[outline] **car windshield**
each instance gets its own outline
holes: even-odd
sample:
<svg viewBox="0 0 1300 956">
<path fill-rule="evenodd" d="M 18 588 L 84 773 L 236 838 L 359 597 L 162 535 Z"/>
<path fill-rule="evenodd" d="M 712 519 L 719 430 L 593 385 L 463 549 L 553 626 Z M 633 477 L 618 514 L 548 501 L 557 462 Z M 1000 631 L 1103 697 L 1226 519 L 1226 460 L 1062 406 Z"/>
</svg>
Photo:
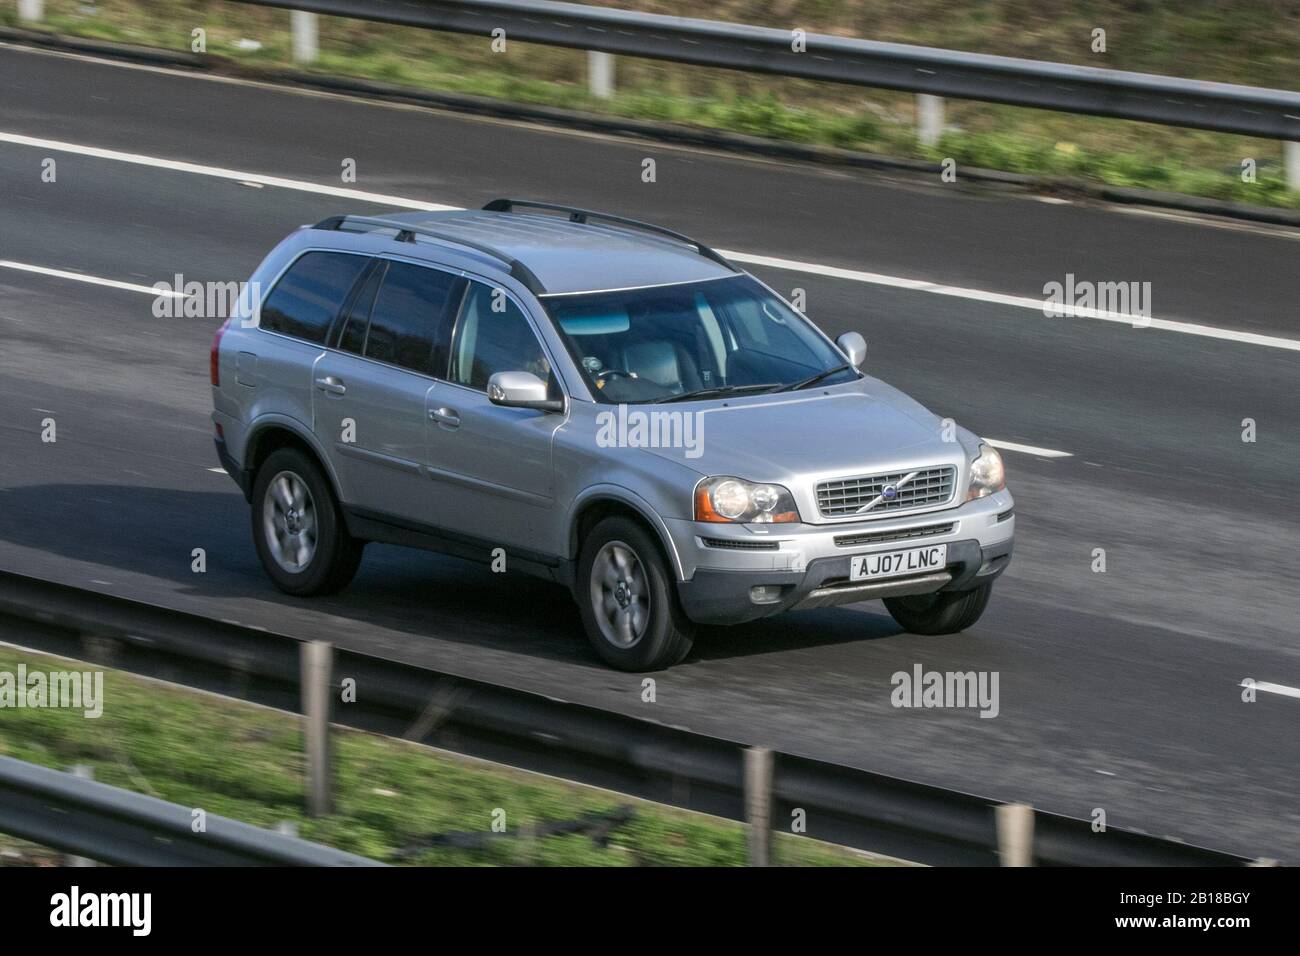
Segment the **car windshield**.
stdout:
<svg viewBox="0 0 1300 956">
<path fill-rule="evenodd" d="M 629 290 L 547 296 L 542 299 L 599 400 L 614 403 L 658 402 L 735 393 L 755 394 L 812 384 L 835 384 L 855 379 L 858 375 L 808 321 L 748 275 L 715 280 Z"/>
</svg>

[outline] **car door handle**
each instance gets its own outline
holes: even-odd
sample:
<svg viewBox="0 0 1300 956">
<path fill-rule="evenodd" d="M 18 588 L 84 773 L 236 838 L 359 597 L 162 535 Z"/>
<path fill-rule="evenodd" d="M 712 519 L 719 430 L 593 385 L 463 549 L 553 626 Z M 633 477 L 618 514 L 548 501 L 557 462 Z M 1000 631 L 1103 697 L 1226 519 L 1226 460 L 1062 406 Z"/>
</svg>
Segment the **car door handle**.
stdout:
<svg viewBox="0 0 1300 956">
<path fill-rule="evenodd" d="M 444 407 L 429 410 L 429 417 L 437 422 L 450 428 L 458 427 L 460 423 L 460 417 L 457 411 L 449 407 Z"/>
<path fill-rule="evenodd" d="M 328 376 L 315 379 L 315 385 L 324 392 L 335 395 L 344 395 L 346 392 L 346 387 L 343 382 L 334 376 Z"/>
</svg>

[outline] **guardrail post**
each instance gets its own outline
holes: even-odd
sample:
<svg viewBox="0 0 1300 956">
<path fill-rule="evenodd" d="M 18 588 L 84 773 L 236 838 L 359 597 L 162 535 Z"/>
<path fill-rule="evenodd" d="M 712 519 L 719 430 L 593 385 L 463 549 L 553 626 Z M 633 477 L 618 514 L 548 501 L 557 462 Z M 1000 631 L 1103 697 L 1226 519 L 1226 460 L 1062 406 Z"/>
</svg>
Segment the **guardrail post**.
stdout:
<svg viewBox="0 0 1300 956">
<path fill-rule="evenodd" d="M 332 644 L 321 641 L 302 642 L 300 654 L 302 707 L 305 718 L 307 793 L 307 810 L 311 817 L 323 817 L 331 812 L 331 787 L 329 729 L 331 702 Z"/>
<path fill-rule="evenodd" d="M 927 94 L 916 94 L 917 135 L 919 141 L 923 146 L 932 147 L 937 146 L 942 135 L 945 123 L 945 105 L 943 97 Z"/>
<path fill-rule="evenodd" d="M 1283 145 L 1286 180 L 1289 189 L 1296 192 L 1300 192 L 1300 142 L 1284 141 Z"/>
<path fill-rule="evenodd" d="M 92 765 L 78 764 L 71 767 L 71 774 L 78 778 L 90 780 L 94 780 L 94 769 Z M 68 855 L 66 865 L 70 867 L 95 867 L 98 863 L 88 858 L 75 855 Z"/>
<path fill-rule="evenodd" d="M 40 22 L 43 18 L 43 14 L 44 0 L 18 0 L 18 15 L 20 20 L 31 22 Z"/>
<path fill-rule="evenodd" d="M 316 61 L 318 54 L 318 16 L 313 13 L 294 10 L 291 14 L 293 60 L 298 63 L 310 63 Z"/>
<path fill-rule="evenodd" d="M 594 97 L 607 100 L 613 96 L 615 83 L 615 60 L 612 54 L 594 50 L 588 52 L 588 84 L 590 94 Z"/>
<path fill-rule="evenodd" d="M 744 792 L 746 820 L 748 825 L 748 861 L 751 866 L 771 866 L 771 813 L 773 766 L 773 755 L 771 749 L 751 747 L 744 750 Z"/>
<path fill-rule="evenodd" d="M 1024 804 L 1004 804 L 996 807 L 996 825 L 1000 860 L 1002 866 L 1013 867 L 1028 867 L 1033 865 L 1033 843 L 1034 813 L 1032 807 Z"/>
</svg>

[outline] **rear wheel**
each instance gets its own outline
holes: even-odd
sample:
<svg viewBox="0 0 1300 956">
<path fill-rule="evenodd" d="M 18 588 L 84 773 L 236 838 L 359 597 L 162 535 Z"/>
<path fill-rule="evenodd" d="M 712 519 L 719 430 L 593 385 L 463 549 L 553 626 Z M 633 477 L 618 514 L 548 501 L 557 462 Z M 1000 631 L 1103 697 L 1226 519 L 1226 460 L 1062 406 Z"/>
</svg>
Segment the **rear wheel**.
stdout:
<svg viewBox="0 0 1300 956">
<path fill-rule="evenodd" d="M 579 560 L 576 594 L 586 634 L 597 652 L 610 666 L 627 671 L 649 671 L 671 666 L 685 658 L 692 647 L 694 627 L 679 605 L 668 566 L 651 534 L 628 518 L 614 517 L 601 521 L 586 539 Z"/>
<path fill-rule="evenodd" d="M 257 552 L 269 577 L 284 592 L 301 596 L 332 593 L 349 584 L 360 563 L 364 544 L 350 537 L 330 484 L 313 458 L 295 448 L 282 448 L 272 453 L 258 471 L 252 494 L 252 527 Z"/>
<path fill-rule="evenodd" d="M 884 599 L 885 606 L 896 622 L 906 630 L 916 634 L 935 635 L 959 632 L 974 625 L 982 615 L 991 595 L 993 584 L 990 582 L 971 590 L 950 592 L 942 592 Z"/>
</svg>

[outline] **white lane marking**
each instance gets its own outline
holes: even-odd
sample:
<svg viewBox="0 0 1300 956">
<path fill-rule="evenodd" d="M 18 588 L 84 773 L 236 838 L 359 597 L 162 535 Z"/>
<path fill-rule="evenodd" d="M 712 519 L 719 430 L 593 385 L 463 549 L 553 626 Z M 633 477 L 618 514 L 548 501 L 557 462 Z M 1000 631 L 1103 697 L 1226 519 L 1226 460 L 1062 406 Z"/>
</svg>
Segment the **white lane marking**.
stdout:
<svg viewBox="0 0 1300 956">
<path fill-rule="evenodd" d="M 361 201 L 427 211 L 461 211 L 463 207 L 433 203 L 396 196 L 172 160 L 4 132 L 0 132 L 0 142 L 4 142 L 189 173 L 346 198 Z M 951 286 L 932 282 L 762 255 L 719 250 L 725 256 L 737 262 L 966 299 L 1044 312 L 1044 299 Z M 1144 317 L 1102 310 L 1073 307 L 1073 316 L 1147 327 L 1222 340 L 1300 352 L 1300 340 L 1278 337 L 1178 321 Z"/>
<path fill-rule="evenodd" d="M 98 158 L 219 178 L 352 199 L 359 201 L 430 211 L 449 211 L 461 208 L 361 190 L 320 184 L 174 160 L 4 132 L 0 132 L 0 141 Z"/>
<path fill-rule="evenodd" d="M 880 274 L 746 253 L 718 250 L 723 255 L 737 262 L 916 291 L 924 292 L 1037 311 L 1042 316 L 1045 299 L 990 292 Z M 1229 341 L 1300 352 L 1300 340 L 1279 337 L 1183 322 L 1138 316 L 1102 310 L 1073 307 L 1074 317 L 1116 322 Z"/>
<path fill-rule="evenodd" d="M 1300 698 L 1300 688 L 1290 687 L 1290 686 L 1261 681 L 1252 681 L 1248 679 L 1242 681 L 1239 686 L 1243 687 L 1252 688 L 1269 693 L 1296 698 Z"/>
<path fill-rule="evenodd" d="M 225 468 L 217 467 L 215 468 L 211 468 L 205 469 L 209 472 L 220 474 L 226 474 Z"/>
<path fill-rule="evenodd" d="M 992 439 L 984 437 L 984 441 L 995 448 L 1048 458 L 1058 458 L 1073 457 L 1073 453 L 1029 445 Z"/>
<path fill-rule="evenodd" d="M 5 268 L 78 281 L 86 283 L 148 294 L 156 296 L 164 295 L 176 298 L 186 298 L 186 293 L 174 291 L 167 291 L 148 286 L 74 272 L 7 260 L 0 260 L 0 268 Z"/>
<path fill-rule="evenodd" d="M 52 49 L 40 49 L 13 42 L 0 41 L 0 49 L 28 55 L 82 61 L 123 70 L 132 70 L 207 83 L 252 87 L 279 95 L 343 101 L 372 109 L 427 113 L 454 118 L 462 122 L 540 130 L 552 135 L 596 140 L 626 146 L 629 139 L 616 133 L 541 124 L 537 121 L 450 111 L 434 105 L 379 100 L 364 94 L 285 85 L 273 81 L 195 72 L 191 69 L 125 61 L 111 57 Z M 1273 224 L 1256 223 L 1207 214 L 1111 202 L 1103 205 L 1107 211 L 1126 215 L 1158 218 L 1186 225 L 1252 233 L 1272 238 L 1300 239 L 1300 230 Z M 656 148 L 676 152 L 699 154 L 715 158 L 737 161 L 737 153 L 709 146 L 662 142 Z M 748 165 L 789 166 L 790 160 L 750 154 L 741 157 Z M 1074 204 L 1066 198 L 1026 195 L 1025 200 Z"/>
</svg>

